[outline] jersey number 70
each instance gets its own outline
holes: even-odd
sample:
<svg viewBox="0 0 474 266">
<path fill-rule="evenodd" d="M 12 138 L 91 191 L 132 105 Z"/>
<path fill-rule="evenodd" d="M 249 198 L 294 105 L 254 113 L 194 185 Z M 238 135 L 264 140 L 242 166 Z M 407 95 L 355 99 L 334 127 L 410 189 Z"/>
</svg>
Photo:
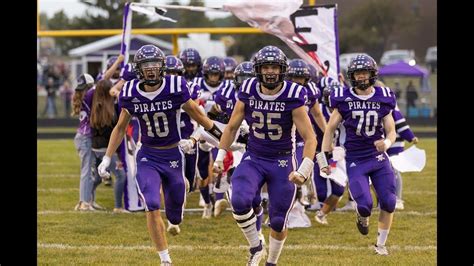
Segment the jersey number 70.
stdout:
<svg viewBox="0 0 474 266">
<path fill-rule="evenodd" d="M 358 119 L 358 123 L 356 131 L 357 136 L 361 136 L 361 131 L 364 123 L 365 127 L 364 126 L 366 136 L 371 136 L 375 134 L 378 118 L 378 114 L 376 111 L 372 110 L 368 111 L 367 114 L 364 114 L 364 111 L 361 110 L 357 111 L 352 111 L 352 119 Z M 373 125 L 371 125 L 372 119 L 373 121 Z M 365 119 L 365 123 L 364 122 Z"/>
</svg>

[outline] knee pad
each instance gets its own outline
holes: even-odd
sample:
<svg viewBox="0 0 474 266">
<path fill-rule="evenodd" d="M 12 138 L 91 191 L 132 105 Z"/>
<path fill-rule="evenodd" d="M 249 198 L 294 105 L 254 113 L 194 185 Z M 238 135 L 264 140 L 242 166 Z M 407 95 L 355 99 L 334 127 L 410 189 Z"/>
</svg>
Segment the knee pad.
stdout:
<svg viewBox="0 0 474 266">
<path fill-rule="evenodd" d="M 339 185 L 335 183 L 333 184 L 332 185 L 332 195 L 334 195 L 340 197 L 343 195 L 344 191 L 344 187 Z"/>
<path fill-rule="evenodd" d="M 152 200 L 148 200 L 147 199 L 146 204 L 148 211 L 152 211 L 159 210 L 160 208 L 160 202 L 159 200 L 155 200 L 151 199 Z"/>
<path fill-rule="evenodd" d="M 252 205 L 252 201 L 250 201 L 246 199 L 241 195 L 238 194 L 234 192 L 233 191 L 231 199 L 231 203 L 232 207 L 236 213 L 242 213 L 247 211 L 251 208 L 253 212 Z"/>
<path fill-rule="evenodd" d="M 370 216 L 371 215 L 371 211 L 373 206 L 373 204 L 357 204 L 357 211 L 361 216 L 366 217 Z"/>
<path fill-rule="evenodd" d="M 182 219 L 182 210 L 180 209 L 168 209 L 167 207 L 166 211 L 166 215 L 169 222 L 175 225 L 177 225 L 181 223 Z"/>
<path fill-rule="evenodd" d="M 380 209 L 390 213 L 394 212 L 396 204 L 396 195 L 391 193 L 384 196 L 383 199 L 379 199 L 380 203 Z"/>
<path fill-rule="evenodd" d="M 285 217 L 283 216 L 275 216 L 270 218 L 270 227 L 274 230 L 278 232 L 282 232 L 285 224 Z"/>
<path fill-rule="evenodd" d="M 323 203 L 326 199 L 326 197 L 327 199 L 326 194 L 323 194 L 317 193 L 317 197 L 319 202 Z"/>
</svg>

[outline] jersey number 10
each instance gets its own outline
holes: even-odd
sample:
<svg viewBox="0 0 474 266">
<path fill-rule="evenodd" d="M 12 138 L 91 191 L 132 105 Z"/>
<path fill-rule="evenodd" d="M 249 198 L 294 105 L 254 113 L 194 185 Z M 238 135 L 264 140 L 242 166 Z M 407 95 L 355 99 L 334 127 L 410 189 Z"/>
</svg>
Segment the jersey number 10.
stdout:
<svg viewBox="0 0 474 266">
<path fill-rule="evenodd" d="M 168 120 L 166 114 L 162 112 L 158 112 L 153 114 L 152 118 L 154 127 L 152 127 L 148 114 L 143 114 L 142 119 L 146 122 L 147 130 L 147 136 L 150 137 L 156 137 L 154 136 L 162 137 L 166 137 L 169 133 Z M 161 129 L 159 121 L 162 120 L 163 128 L 163 130 Z M 155 129 L 153 132 L 153 128 Z"/>
</svg>

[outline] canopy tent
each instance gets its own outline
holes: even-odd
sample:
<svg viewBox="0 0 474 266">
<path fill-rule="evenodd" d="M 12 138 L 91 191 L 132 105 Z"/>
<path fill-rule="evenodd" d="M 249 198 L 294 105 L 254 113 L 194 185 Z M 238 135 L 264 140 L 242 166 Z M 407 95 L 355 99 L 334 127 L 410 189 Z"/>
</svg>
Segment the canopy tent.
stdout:
<svg viewBox="0 0 474 266">
<path fill-rule="evenodd" d="M 425 92 L 431 91 L 431 89 L 428 78 L 430 72 L 426 69 L 417 65 L 411 66 L 407 63 L 403 61 L 399 61 L 399 62 L 384 66 L 380 68 L 378 74 L 380 77 L 391 76 L 404 76 L 417 77 L 421 78 L 421 90 Z"/>
<path fill-rule="evenodd" d="M 384 66 L 379 69 L 379 76 L 412 76 L 423 77 L 428 76 L 429 72 L 425 69 L 419 66 L 415 65 L 416 66 L 411 66 L 407 63 L 403 61 L 399 61 L 399 62 Z"/>
</svg>

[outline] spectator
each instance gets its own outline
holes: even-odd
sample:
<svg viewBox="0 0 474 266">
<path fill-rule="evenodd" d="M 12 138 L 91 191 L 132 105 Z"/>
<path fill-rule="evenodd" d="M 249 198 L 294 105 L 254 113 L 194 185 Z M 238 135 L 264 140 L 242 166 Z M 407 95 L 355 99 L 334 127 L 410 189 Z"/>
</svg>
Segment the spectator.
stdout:
<svg viewBox="0 0 474 266">
<path fill-rule="evenodd" d="M 402 95 L 402 91 L 400 87 L 400 83 L 397 81 L 396 80 L 394 86 L 393 91 L 395 94 L 397 100 L 399 100 L 400 99 Z"/>
<path fill-rule="evenodd" d="M 57 115 L 57 111 L 55 101 L 57 88 L 55 82 L 54 78 L 51 76 L 47 78 L 47 82 L 45 86 L 45 89 L 47 93 L 47 98 L 45 107 L 43 111 L 43 116 L 47 114 L 48 118 L 53 118 Z"/>
<path fill-rule="evenodd" d="M 416 101 L 418 98 L 418 94 L 415 87 L 414 86 L 412 80 L 410 80 L 406 88 L 406 92 L 407 108 L 407 114 L 409 114 L 409 111 L 410 107 L 416 108 Z"/>
<path fill-rule="evenodd" d="M 73 92 L 69 80 L 65 80 L 63 84 L 60 89 L 60 93 L 62 98 L 64 102 L 65 112 L 65 117 L 68 118 L 70 117 L 71 111 L 71 103 Z"/>
</svg>

